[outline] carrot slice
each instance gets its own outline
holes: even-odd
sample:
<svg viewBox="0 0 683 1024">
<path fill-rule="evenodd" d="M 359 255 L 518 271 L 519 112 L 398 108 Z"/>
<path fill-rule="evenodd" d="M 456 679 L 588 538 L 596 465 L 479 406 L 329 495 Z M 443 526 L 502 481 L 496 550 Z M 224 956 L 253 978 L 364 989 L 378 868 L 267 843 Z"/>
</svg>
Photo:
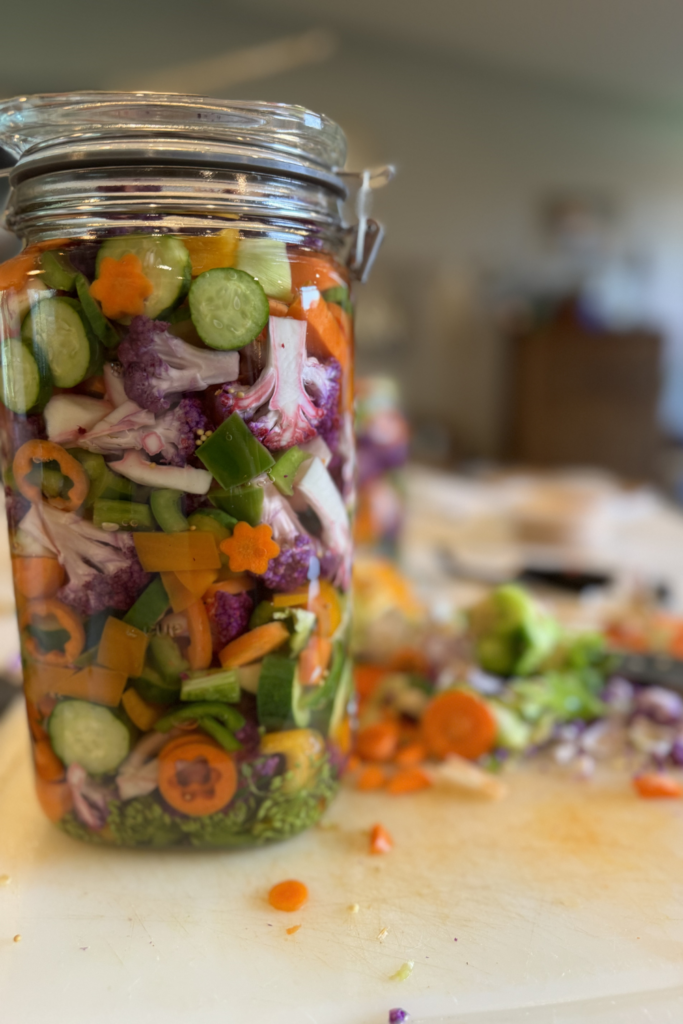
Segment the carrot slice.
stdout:
<svg viewBox="0 0 683 1024">
<path fill-rule="evenodd" d="M 405 767 L 412 767 L 421 763 L 427 758 L 427 751 L 422 743 L 412 742 L 398 750 L 395 759 L 396 764 Z"/>
<path fill-rule="evenodd" d="M 47 782 L 36 775 L 35 780 L 36 795 L 43 811 L 51 822 L 56 823 L 73 809 L 73 801 L 70 786 L 65 782 Z"/>
<path fill-rule="evenodd" d="M 46 652 L 41 650 L 35 637 L 28 635 L 24 637 L 24 647 L 27 653 L 37 661 L 56 666 L 65 666 L 71 664 L 82 651 L 85 645 L 85 632 L 79 616 L 72 608 L 55 598 L 42 598 L 29 601 L 23 609 L 19 617 L 19 625 L 22 630 L 33 623 L 45 618 L 54 616 L 60 626 L 69 633 L 69 638 L 65 643 L 63 651 L 57 650 Z"/>
<path fill-rule="evenodd" d="M 12 560 L 12 568 L 15 588 L 24 598 L 31 599 L 54 596 L 65 581 L 66 577 L 64 569 L 56 558 L 44 556 L 21 557 L 15 556 Z"/>
<path fill-rule="evenodd" d="M 661 773 L 649 773 L 637 776 L 633 780 L 633 784 L 639 796 L 646 798 L 676 798 L 683 796 L 683 786 L 679 781 L 668 775 Z"/>
<path fill-rule="evenodd" d="M 0 290 L 13 288 L 18 290 L 24 287 L 30 273 L 37 266 L 37 253 L 26 251 L 7 261 L 0 266 Z"/>
<path fill-rule="evenodd" d="M 301 653 L 298 662 L 300 684 L 313 686 L 321 684 L 332 654 L 332 642 L 327 638 L 313 635 L 307 645 Z"/>
<path fill-rule="evenodd" d="M 54 752 L 49 741 L 50 740 L 42 740 L 34 744 L 33 749 L 34 762 L 37 775 L 46 782 L 54 782 L 63 779 L 65 774 L 65 769 L 64 765 Z"/>
<path fill-rule="evenodd" d="M 399 726 L 394 720 L 388 720 L 367 725 L 359 731 L 356 740 L 356 752 L 363 760 L 374 761 L 390 761 L 394 756 L 399 742 Z"/>
<path fill-rule="evenodd" d="M 138 694 L 136 690 L 131 688 L 125 691 L 121 701 L 123 708 L 135 726 L 144 732 L 150 731 L 154 725 L 167 711 L 167 707 L 148 703 Z"/>
<path fill-rule="evenodd" d="M 97 660 L 99 665 L 124 674 L 128 677 L 137 677 L 142 675 L 149 638 L 147 634 L 133 626 L 128 625 L 123 621 L 110 615 L 106 621 L 97 652 Z"/>
<path fill-rule="evenodd" d="M 344 372 L 348 369 L 350 358 L 350 344 L 333 315 L 324 299 L 320 296 L 310 305 L 305 309 L 300 294 L 289 308 L 289 317 L 306 321 L 308 326 L 307 335 L 307 346 L 313 353 L 327 357 L 331 356 L 338 360 Z"/>
<path fill-rule="evenodd" d="M 181 745 L 167 744 L 159 754 L 159 789 L 164 799 L 175 809 L 191 817 L 200 817 L 217 812 L 228 804 L 237 790 L 237 771 L 232 757 L 218 744 L 208 739 L 196 739 Z"/>
<path fill-rule="evenodd" d="M 255 628 L 227 644 L 219 653 L 219 658 L 223 667 L 228 668 L 238 667 L 258 660 L 280 647 L 289 637 L 289 632 L 281 622 L 272 622 Z"/>
<path fill-rule="evenodd" d="M 356 789 L 363 791 L 370 791 L 382 788 L 388 779 L 382 766 L 372 764 L 366 766 L 361 773 L 356 783 Z"/>
<path fill-rule="evenodd" d="M 387 792 L 393 795 L 397 795 L 415 792 L 431 787 L 432 781 L 430 777 L 420 767 L 406 767 L 397 772 L 387 785 Z"/>
<path fill-rule="evenodd" d="M 290 257 L 290 264 L 293 290 L 297 291 L 302 287 L 308 285 L 314 285 L 321 291 L 347 285 L 345 278 L 332 262 L 314 254 L 298 253 Z"/>
<path fill-rule="evenodd" d="M 497 729 L 496 720 L 486 704 L 475 695 L 462 691 L 450 691 L 435 697 L 427 707 L 422 719 L 422 738 L 430 754 L 441 759 L 453 754 L 473 760 L 488 752 L 494 745 Z"/>
<path fill-rule="evenodd" d="M 376 824 L 372 829 L 370 835 L 370 854 L 382 854 L 390 852 L 394 844 L 392 837 L 382 825 Z"/>
<path fill-rule="evenodd" d="M 200 599 L 186 609 L 186 615 L 188 623 L 190 642 L 186 654 L 191 669 L 196 670 L 204 669 L 210 666 L 213 654 L 212 647 L 212 640 L 210 624 L 205 605 Z"/>
<path fill-rule="evenodd" d="M 274 909 L 285 912 L 294 912 L 300 909 L 308 899 L 308 889 L 302 882 L 295 880 L 287 880 L 273 886 L 268 893 L 268 902 Z"/>
</svg>

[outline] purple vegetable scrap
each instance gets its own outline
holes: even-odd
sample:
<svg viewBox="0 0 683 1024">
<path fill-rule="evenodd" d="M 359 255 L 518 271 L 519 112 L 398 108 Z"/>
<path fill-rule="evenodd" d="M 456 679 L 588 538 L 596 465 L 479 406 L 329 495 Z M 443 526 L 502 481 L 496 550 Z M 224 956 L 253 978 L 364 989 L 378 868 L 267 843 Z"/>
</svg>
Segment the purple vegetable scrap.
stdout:
<svg viewBox="0 0 683 1024">
<path fill-rule="evenodd" d="M 401 1024 L 404 1022 L 409 1020 L 409 1016 L 408 1012 L 400 1008 L 394 1008 L 389 1011 L 389 1024 Z"/>
</svg>

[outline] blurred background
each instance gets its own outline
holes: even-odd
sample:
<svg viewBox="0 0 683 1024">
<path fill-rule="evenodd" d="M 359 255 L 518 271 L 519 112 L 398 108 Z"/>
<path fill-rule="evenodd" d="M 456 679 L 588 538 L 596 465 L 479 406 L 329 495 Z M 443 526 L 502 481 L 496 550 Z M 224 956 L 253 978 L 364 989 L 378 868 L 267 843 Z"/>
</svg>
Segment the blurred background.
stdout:
<svg viewBox="0 0 683 1024">
<path fill-rule="evenodd" d="M 395 163 L 397 179 L 376 196 L 374 215 L 387 226 L 387 237 L 369 284 L 359 294 L 357 337 L 360 376 L 392 375 L 394 381 L 364 392 L 365 411 L 402 407 L 410 423 L 412 472 L 408 501 L 423 514 L 420 537 L 428 536 L 431 561 L 412 544 L 415 571 L 466 577 L 461 560 L 479 549 L 478 572 L 502 534 L 481 527 L 493 507 L 515 517 L 515 537 L 550 551 L 549 563 L 614 564 L 627 552 L 644 571 L 658 564 L 662 572 L 683 547 L 683 519 L 675 508 L 683 499 L 683 65 L 680 59 L 683 6 L 675 0 L 421 0 L 287 0 L 167 0 L 162 4 L 121 0 L 112 8 L 74 0 L 66 6 L 33 0 L 4 10 L 0 95 L 85 89 L 153 89 L 303 104 L 340 122 L 348 137 L 350 169 Z M 631 523 L 640 516 L 649 528 L 608 553 L 617 523 Z M 395 419 L 391 462 L 400 463 L 406 437 Z M 424 526 L 428 510 L 446 517 L 451 534 Z M 459 476 L 460 491 L 444 489 L 434 469 Z M 480 533 L 455 536 L 452 527 L 475 519 Z M 0 238 L 3 259 L 19 247 L 6 232 Z M 395 538 L 397 527 L 389 510 L 387 532 Z"/>
<path fill-rule="evenodd" d="M 449 468 L 471 462 L 598 466 L 635 480 L 652 480 L 676 498 L 683 493 L 683 77 L 678 41 L 683 31 L 683 8 L 673 0 L 652 0 L 646 5 L 618 0 L 516 0 L 503 4 L 495 0 L 346 0 L 344 5 L 308 0 L 199 0 L 159 4 L 120 0 L 114 9 L 73 0 L 66 11 L 45 0 L 5 10 L 0 94 L 102 88 L 148 88 L 300 103 L 328 114 L 344 127 L 350 142 L 349 166 L 356 169 L 392 161 L 400 171 L 393 185 L 377 196 L 376 214 L 389 228 L 381 258 L 359 306 L 358 339 L 361 372 L 393 368 L 413 427 L 413 453 L 421 460 Z M 1 245 L 8 255 L 14 242 L 5 235 Z"/>
</svg>

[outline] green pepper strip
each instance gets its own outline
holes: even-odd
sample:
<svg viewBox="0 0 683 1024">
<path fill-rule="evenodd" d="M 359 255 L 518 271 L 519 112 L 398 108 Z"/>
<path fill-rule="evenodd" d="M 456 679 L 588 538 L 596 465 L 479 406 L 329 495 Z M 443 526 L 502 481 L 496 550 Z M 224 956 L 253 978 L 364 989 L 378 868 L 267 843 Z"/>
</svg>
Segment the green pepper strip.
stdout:
<svg viewBox="0 0 683 1024">
<path fill-rule="evenodd" d="M 136 531 L 154 531 L 155 525 L 149 506 L 142 503 L 105 499 L 100 498 L 95 501 L 93 507 L 93 524 L 101 529 L 107 524 L 114 524 L 123 530 Z"/>
<path fill-rule="evenodd" d="M 235 488 L 210 491 L 208 496 L 214 505 L 238 521 L 243 521 L 254 527 L 260 524 L 264 497 L 263 488 L 257 485 L 244 485 Z"/>
<path fill-rule="evenodd" d="M 150 497 L 150 504 L 155 519 L 163 531 L 169 533 L 184 532 L 189 529 L 189 522 L 182 511 L 182 501 L 184 496 L 182 492 L 171 489 L 161 489 L 153 491 Z"/>
<path fill-rule="evenodd" d="M 231 752 L 242 749 L 242 745 L 228 729 L 212 718 L 208 717 L 204 717 L 198 720 L 198 724 L 216 740 L 226 751 Z"/>
<path fill-rule="evenodd" d="M 158 575 L 146 588 L 138 598 L 123 618 L 124 622 L 141 630 L 147 632 L 153 628 L 163 616 L 170 606 L 170 602 L 161 579 Z"/>
<path fill-rule="evenodd" d="M 293 496 L 293 484 L 297 471 L 304 462 L 312 458 L 311 454 L 302 450 L 295 445 L 278 458 L 275 464 L 268 472 L 269 477 L 280 492 L 288 496 Z"/>
<path fill-rule="evenodd" d="M 205 701 L 192 703 L 176 709 L 159 719 L 155 724 L 155 730 L 165 733 L 179 723 L 194 720 L 198 721 L 208 717 L 215 718 L 222 722 L 231 729 L 235 730 L 241 728 L 245 723 L 244 717 L 234 709 L 222 703 Z"/>
<path fill-rule="evenodd" d="M 248 482 L 274 465 L 274 459 L 266 447 L 256 439 L 238 413 L 234 413 L 221 424 L 202 445 L 197 448 L 196 454 L 223 489 L 229 489 Z"/>
</svg>

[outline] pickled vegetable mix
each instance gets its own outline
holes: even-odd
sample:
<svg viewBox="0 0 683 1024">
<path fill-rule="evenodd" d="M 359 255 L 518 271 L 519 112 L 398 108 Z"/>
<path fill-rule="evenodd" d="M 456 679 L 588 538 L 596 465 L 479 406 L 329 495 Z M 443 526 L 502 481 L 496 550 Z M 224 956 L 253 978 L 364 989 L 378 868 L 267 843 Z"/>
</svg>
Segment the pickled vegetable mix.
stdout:
<svg viewBox="0 0 683 1024">
<path fill-rule="evenodd" d="M 129 846 L 241 846 L 290 837 L 317 820 L 334 794 L 348 749 L 351 676 L 348 650 L 353 454 L 351 411 L 352 323 L 348 276 L 332 256 L 256 232 L 223 227 L 203 233 L 104 232 L 101 236 L 34 244 L 0 269 L 2 459 L 29 714 L 40 802 L 48 816 L 70 835 L 98 842 Z"/>
</svg>

